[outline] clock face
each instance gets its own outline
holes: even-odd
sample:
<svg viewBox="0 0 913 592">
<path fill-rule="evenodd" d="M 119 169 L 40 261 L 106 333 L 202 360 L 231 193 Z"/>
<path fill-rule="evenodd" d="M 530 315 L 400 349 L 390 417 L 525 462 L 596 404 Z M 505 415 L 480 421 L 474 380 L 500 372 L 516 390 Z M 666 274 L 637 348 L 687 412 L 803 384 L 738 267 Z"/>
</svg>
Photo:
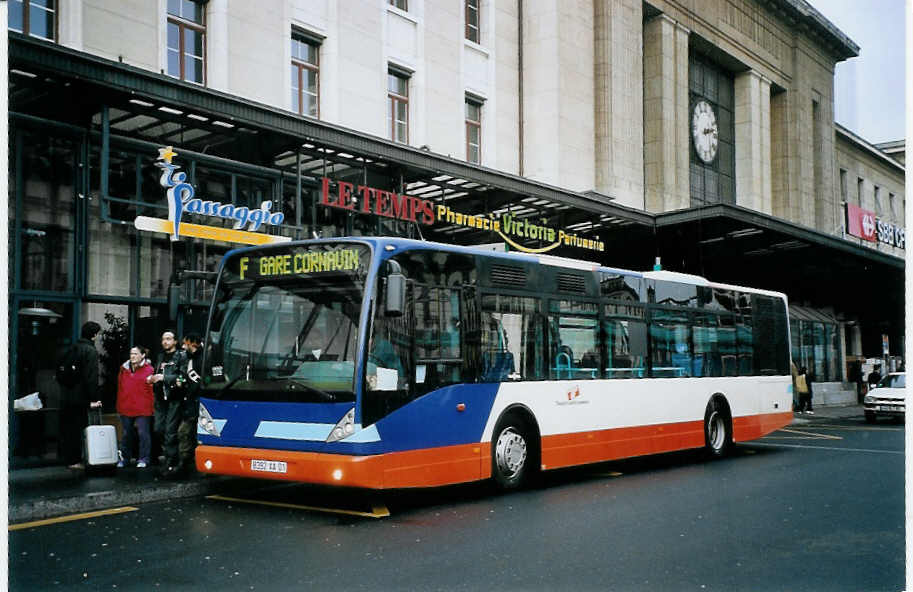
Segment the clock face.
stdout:
<svg viewBox="0 0 913 592">
<path fill-rule="evenodd" d="M 702 161 L 709 164 L 713 161 L 717 153 L 719 132 L 716 116 L 712 107 L 706 100 L 700 100 L 695 104 L 692 117 L 692 134 L 695 150 Z"/>
</svg>

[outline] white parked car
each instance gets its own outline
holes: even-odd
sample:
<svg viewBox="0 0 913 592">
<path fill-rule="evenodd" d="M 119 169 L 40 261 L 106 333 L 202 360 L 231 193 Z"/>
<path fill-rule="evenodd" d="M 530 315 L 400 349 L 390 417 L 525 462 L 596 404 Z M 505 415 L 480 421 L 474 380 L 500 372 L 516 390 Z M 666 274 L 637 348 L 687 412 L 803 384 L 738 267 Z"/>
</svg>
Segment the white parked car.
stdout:
<svg viewBox="0 0 913 592">
<path fill-rule="evenodd" d="M 905 418 L 905 373 L 891 373 L 884 377 L 864 398 L 864 412 L 866 421 L 873 424 L 879 416 L 886 417 Z"/>
</svg>

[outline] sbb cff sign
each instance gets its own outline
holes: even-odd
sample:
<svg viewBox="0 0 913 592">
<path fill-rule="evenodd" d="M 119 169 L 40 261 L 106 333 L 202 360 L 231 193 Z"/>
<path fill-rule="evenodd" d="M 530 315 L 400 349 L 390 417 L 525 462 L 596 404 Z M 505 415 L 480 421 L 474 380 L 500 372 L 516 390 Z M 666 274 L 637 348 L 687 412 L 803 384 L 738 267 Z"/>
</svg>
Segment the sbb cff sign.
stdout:
<svg viewBox="0 0 913 592">
<path fill-rule="evenodd" d="M 871 242 L 879 242 L 900 248 L 905 250 L 905 229 L 894 224 L 877 218 L 874 212 L 869 211 L 848 203 L 846 207 L 846 227 L 849 234 Z"/>
</svg>

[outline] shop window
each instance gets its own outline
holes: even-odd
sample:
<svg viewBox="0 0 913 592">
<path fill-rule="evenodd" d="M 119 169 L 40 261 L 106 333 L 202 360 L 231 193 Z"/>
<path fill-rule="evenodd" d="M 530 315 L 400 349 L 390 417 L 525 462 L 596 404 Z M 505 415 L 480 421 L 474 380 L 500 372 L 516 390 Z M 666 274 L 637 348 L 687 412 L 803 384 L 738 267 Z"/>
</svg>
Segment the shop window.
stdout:
<svg viewBox="0 0 913 592">
<path fill-rule="evenodd" d="M 388 101 L 387 120 L 390 139 L 396 142 L 408 143 L 409 139 L 408 133 L 409 121 L 409 75 L 399 70 L 391 69 L 388 73 Z"/>
<path fill-rule="evenodd" d="M 57 41 L 57 0 L 8 0 L 8 26 L 9 30 L 52 41 Z"/>
<path fill-rule="evenodd" d="M 320 43 L 310 36 L 298 30 L 293 30 L 291 38 L 291 78 L 292 110 L 300 114 L 319 118 L 319 55 Z"/>
<path fill-rule="evenodd" d="M 17 239 L 22 271 L 17 278 L 21 289 L 63 292 L 70 292 L 76 290 L 75 261 L 76 195 L 81 189 L 78 161 L 80 147 L 78 141 L 23 131 L 20 136 L 22 144 L 22 185 L 14 188 L 22 208 L 18 213 L 21 226 Z"/>
<path fill-rule="evenodd" d="M 465 38 L 476 43 L 480 43 L 480 0 L 465 0 Z"/>
<path fill-rule="evenodd" d="M 107 222 L 132 224 L 137 215 L 168 217 L 167 190 L 160 185 L 162 169 L 155 165 L 155 156 L 146 149 L 135 149 L 127 142 L 118 140 L 109 152 L 109 166 L 106 172 L 97 168 L 101 160 L 100 146 L 92 146 L 90 178 L 92 190 L 98 192 L 101 188 L 102 175 L 107 173 L 108 195 L 102 195 L 101 218 Z M 206 202 L 258 209 L 266 201 L 270 202 L 270 213 L 282 212 L 283 201 L 279 197 L 280 188 L 278 172 L 262 170 L 251 171 L 239 163 L 237 170 L 211 165 L 209 159 L 200 155 L 190 156 L 186 153 L 179 153 L 180 171 L 186 173 L 194 191 L 194 197 Z M 210 226 L 232 228 L 236 221 L 224 218 L 187 213 L 190 218 Z M 295 221 L 286 214 L 287 223 L 292 225 Z M 261 224 L 260 233 L 265 230 Z"/>
<path fill-rule="evenodd" d="M 481 160 L 481 125 L 482 103 L 478 100 L 467 97 L 465 101 L 466 152 L 467 161 L 471 163 L 480 164 Z"/>
<path fill-rule="evenodd" d="M 205 84 L 205 39 L 206 35 L 205 18 L 205 8 L 203 3 L 189 0 L 167 0 L 167 73 L 174 77 L 199 84 Z"/>
<path fill-rule="evenodd" d="M 836 324 L 790 318 L 790 324 L 792 333 L 793 351 L 797 368 L 806 367 L 816 382 L 837 381 L 842 379 L 839 363 L 839 350 L 838 346 L 839 332 Z"/>
<path fill-rule="evenodd" d="M 11 464 L 15 466 L 17 459 L 26 457 L 54 460 L 57 456 L 60 420 L 63 392 L 55 377 L 55 362 L 72 341 L 74 305 L 68 302 L 14 298 L 11 308 L 10 329 L 11 346 L 9 351 L 10 365 L 9 399 L 13 400 L 37 392 L 43 406 L 41 412 L 27 411 L 14 411 L 10 405 L 8 439 Z"/>
</svg>

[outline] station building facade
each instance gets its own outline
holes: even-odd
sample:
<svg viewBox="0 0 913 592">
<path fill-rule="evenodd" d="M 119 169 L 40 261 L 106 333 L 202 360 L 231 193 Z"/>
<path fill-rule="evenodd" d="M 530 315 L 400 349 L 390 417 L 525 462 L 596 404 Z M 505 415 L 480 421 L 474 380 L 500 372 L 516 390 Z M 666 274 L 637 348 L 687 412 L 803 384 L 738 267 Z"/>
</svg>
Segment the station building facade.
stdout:
<svg viewBox="0 0 913 592">
<path fill-rule="evenodd" d="M 162 180 L 164 154 L 183 172 L 196 199 L 220 206 L 185 214 L 227 229 L 258 211 L 260 234 L 293 238 L 390 234 L 462 244 L 499 244 L 634 269 L 661 268 L 785 292 L 791 299 L 794 359 L 815 372 L 824 401 L 846 399 L 849 362 L 900 355 L 903 345 L 904 164 L 894 144 L 888 153 L 833 122 L 834 65 L 857 55 L 860 48 L 803 0 L 728 0 L 712 3 L 654 0 L 352 0 L 347 2 L 287 0 L 266 4 L 178 0 L 112 3 L 96 0 L 26 0 L 9 4 L 9 178 L 11 333 L 11 399 L 38 390 L 54 410 L 53 359 L 86 320 L 99 321 L 104 399 L 112 407 L 116 370 L 131 343 L 156 349 L 162 330 L 203 331 L 211 286 L 182 272 L 214 270 L 232 242 L 139 229 L 137 219 L 168 217 L 168 194 Z M 431 220 L 365 200 L 344 204 L 332 198 L 346 182 L 394 201 L 406 196 L 428 205 Z"/>
</svg>

